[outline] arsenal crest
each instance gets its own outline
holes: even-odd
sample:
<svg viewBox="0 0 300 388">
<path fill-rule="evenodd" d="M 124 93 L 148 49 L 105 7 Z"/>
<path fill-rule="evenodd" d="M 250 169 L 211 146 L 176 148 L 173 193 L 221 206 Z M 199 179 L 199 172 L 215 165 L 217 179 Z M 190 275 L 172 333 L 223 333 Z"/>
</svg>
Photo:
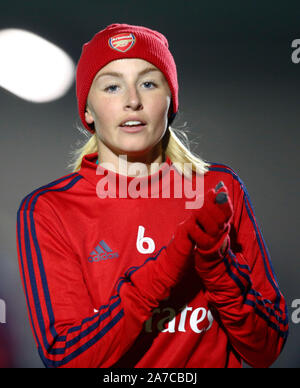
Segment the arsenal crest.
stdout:
<svg viewBox="0 0 300 388">
<path fill-rule="evenodd" d="M 134 35 L 131 33 L 123 33 L 114 36 L 109 39 L 108 43 L 111 48 L 120 52 L 126 52 L 132 48 L 135 43 L 136 39 Z"/>
</svg>

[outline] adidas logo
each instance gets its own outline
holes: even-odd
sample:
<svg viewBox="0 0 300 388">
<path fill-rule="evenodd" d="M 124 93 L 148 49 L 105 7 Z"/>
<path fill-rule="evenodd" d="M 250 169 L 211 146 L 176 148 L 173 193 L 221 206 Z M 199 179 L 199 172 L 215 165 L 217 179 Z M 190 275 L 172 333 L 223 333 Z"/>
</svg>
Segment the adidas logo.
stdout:
<svg viewBox="0 0 300 388">
<path fill-rule="evenodd" d="M 89 263 L 90 262 L 97 262 L 109 259 L 118 258 L 119 256 L 118 252 L 113 252 L 111 248 L 106 244 L 104 240 L 101 240 L 98 244 L 90 254 L 88 258 Z"/>
</svg>

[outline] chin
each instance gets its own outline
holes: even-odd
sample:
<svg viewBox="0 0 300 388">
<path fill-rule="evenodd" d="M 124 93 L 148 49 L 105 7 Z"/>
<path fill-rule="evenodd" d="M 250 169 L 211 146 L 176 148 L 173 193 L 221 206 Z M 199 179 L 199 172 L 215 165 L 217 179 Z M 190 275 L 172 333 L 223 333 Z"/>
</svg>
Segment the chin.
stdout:
<svg viewBox="0 0 300 388">
<path fill-rule="evenodd" d="M 135 144 L 134 146 L 128 146 L 120 147 L 119 154 L 125 154 L 129 157 L 130 156 L 141 156 L 146 154 L 150 152 L 153 147 L 154 146 L 144 145 L 139 145 Z"/>
<path fill-rule="evenodd" d="M 140 157 L 148 155 L 149 151 L 150 150 L 122 150 L 120 153 L 120 155 L 126 155 L 128 159 L 138 157 Z"/>
</svg>

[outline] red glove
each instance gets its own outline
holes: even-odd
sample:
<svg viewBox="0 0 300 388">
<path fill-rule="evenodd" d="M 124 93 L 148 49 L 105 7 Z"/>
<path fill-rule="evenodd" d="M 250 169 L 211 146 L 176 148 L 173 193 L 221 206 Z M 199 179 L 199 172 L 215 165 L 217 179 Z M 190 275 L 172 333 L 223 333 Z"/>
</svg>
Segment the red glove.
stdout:
<svg viewBox="0 0 300 388">
<path fill-rule="evenodd" d="M 203 206 L 194 212 L 195 222 L 200 226 L 197 228 L 192 228 L 189 233 L 191 237 L 196 244 L 198 253 L 204 256 L 210 256 L 218 253 L 222 256 L 222 254 L 229 245 L 229 238 L 230 224 L 233 213 L 233 207 L 226 187 L 223 182 L 219 182 L 215 188 L 208 191 L 205 197 Z M 223 252 L 220 251 L 221 247 Z"/>
<path fill-rule="evenodd" d="M 208 264 L 208 260 L 202 260 L 204 255 L 223 258 L 221 255 L 217 256 L 217 253 L 228 235 L 232 213 L 232 206 L 228 195 L 227 190 L 221 181 L 214 189 L 209 191 L 205 197 L 203 207 L 196 210 L 192 210 L 191 215 L 183 222 L 179 224 L 172 239 L 164 251 L 163 249 L 157 258 L 149 258 L 146 265 L 141 266 L 138 270 L 133 270 L 129 275 L 133 284 L 134 284 L 143 296 L 145 302 L 149 309 L 153 309 L 159 301 L 163 300 L 169 295 L 170 289 L 178 283 L 186 272 L 191 266 L 196 265 L 196 269 Z M 211 261 L 215 266 L 215 260 Z"/>
<path fill-rule="evenodd" d="M 179 262 L 184 261 L 184 257 L 189 255 L 196 245 L 199 254 L 209 256 L 216 254 L 225 243 L 229 244 L 229 237 L 230 223 L 233 212 L 231 201 L 229 197 L 227 189 L 223 182 L 219 182 L 215 188 L 208 191 L 205 197 L 203 206 L 199 209 L 193 210 L 191 216 L 178 226 L 173 239 L 167 248 L 168 257 L 172 258 L 172 262 Z"/>
</svg>

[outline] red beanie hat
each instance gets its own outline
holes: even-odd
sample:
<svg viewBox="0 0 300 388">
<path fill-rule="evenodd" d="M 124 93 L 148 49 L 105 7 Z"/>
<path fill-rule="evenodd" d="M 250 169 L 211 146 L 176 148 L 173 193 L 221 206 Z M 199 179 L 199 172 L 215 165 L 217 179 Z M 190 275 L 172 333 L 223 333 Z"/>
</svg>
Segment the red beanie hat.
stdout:
<svg viewBox="0 0 300 388">
<path fill-rule="evenodd" d="M 164 75 L 168 83 L 172 96 L 172 100 L 173 114 L 168 122 L 173 121 L 178 110 L 178 86 L 176 66 L 173 57 L 168 48 L 168 42 L 165 36 L 158 32 L 145 27 L 125 24 L 111 24 L 103 30 L 99 31 L 89 42 L 83 45 L 81 56 L 77 65 L 76 78 L 76 89 L 78 108 L 80 117 L 83 124 L 92 134 L 95 130 L 85 122 L 85 112 L 87 99 L 90 88 L 94 78 L 100 69 L 110 62 L 114 60 L 125 58 L 138 58 L 143 59 L 151 63 L 159 69 Z"/>
</svg>

